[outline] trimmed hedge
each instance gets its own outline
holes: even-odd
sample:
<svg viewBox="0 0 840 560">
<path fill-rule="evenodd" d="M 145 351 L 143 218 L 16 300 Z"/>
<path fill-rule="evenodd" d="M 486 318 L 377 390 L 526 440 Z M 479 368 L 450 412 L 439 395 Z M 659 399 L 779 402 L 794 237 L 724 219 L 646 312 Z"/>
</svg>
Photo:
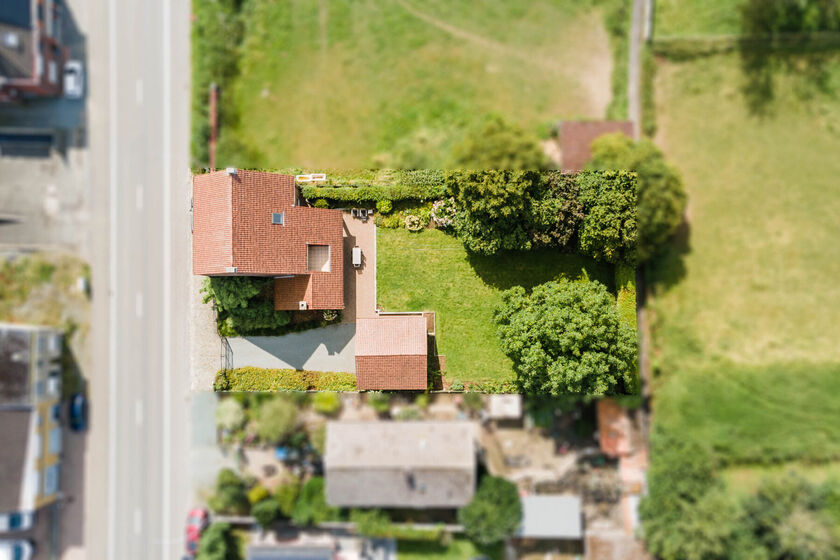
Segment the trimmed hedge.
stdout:
<svg viewBox="0 0 840 560">
<path fill-rule="evenodd" d="M 635 329 L 637 327 L 636 300 L 635 269 L 629 265 L 619 264 L 615 270 L 615 282 L 617 293 L 617 306 L 621 321 Z"/>
<path fill-rule="evenodd" d="M 339 202 L 349 202 L 353 203 L 389 201 L 418 200 L 422 201 L 441 198 L 445 195 L 445 189 L 442 183 L 430 185 L 368 185 L 356 187 L 348 186 L 333 187 L 325 186 L 305 186 L 301 188 L 301 193 L 306 200 L 323 199 Z"/>
<path fill-rule="evenodd" d="M 214 384 L 214 391 L 306 391 L 310 390 L 329 391 L 356 391 L 356 377 L 353 373 L 331 372 L 320 372 L 304 370 L 282 369 L 271 369 L 252 367 L 243 367 L 234 369 L 218 371 Z"/>
</svg>

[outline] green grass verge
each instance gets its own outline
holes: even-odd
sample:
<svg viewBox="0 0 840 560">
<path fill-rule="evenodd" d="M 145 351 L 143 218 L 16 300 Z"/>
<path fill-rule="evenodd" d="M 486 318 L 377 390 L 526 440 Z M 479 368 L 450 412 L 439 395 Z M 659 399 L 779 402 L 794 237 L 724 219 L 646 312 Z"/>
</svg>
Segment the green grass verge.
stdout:
<svg viewBox="0 0 840 560">
<path fill-rule="evenodd" d="M 454 538 L 448 545 L 436 542 L 397 540 L 397 554 L 399 560 L 425 560 L 431 558 L 438 560 L 464 560 L 477 557 L 484 556 L 492 560 L 500 560 L 504 557 L 502 544 L 489 547 L 480 547 L 465 538 Z"/>
<path fill-rule="evenodd" d="M 438 351 L 446 356 L 446 378 L 467 382 L 508 381 L 514 378 L 511 361 L 500 351 L 493 321 L 493 309 L 501 300 L 501 291 L 520 284 L 527 288 L 559 277 L 576 278 L 583 273 L 613 289 L 613 272 L 611 266 L 598 263 L 582 256 L 565 254 L 554 251 L 506 252 L 490 257 L 468 255 L 459 240 L 438 230 L 427 230 L 415 234 L 403 229 L 379 229 L 377 233 L 377 286 L 379 303 L 388 311 L 432 310 L 436 312 L 436 328 Z"/>
<path fill-rule="evenodd" d="M 740 19 L 739 8 L 744 0 L 656 0 L 655 5 L 654 37 L 660 37 L 733 34 L 737 34 L 740 30 Z"/>
<path fill-rule="evenodd" d="M 228 370 L 221 370 L 217 373 L 213 390 L 234 392 L 243 391 L 305 391 L 309 390 L 330 391 L 356 391 L 356 377 L 353 373 L 331 372 L 320 372 L 304 370 L 282 369 L 271 369 L 252 367 L 245 367 Z"/>
<path fill-rule="evenodd" d="M 597 2 L 505 0 L 493 3 L 402 0 L 338 0 L 273 2 L 268 0 L 247 0 L 243 14 L 244 30 L 237 75 L 223 94 L 234 101 L 237 122 L 222 128 L 219 143 L 219 166 L 258 167 L 296 165 L 320 167 L 349 167 L 383 162 L 406 142 L 420 144 L 429 160 L 424 167 L 440 166 L 458 132 L 484 118 L 487 113 L 497 113 L 528 130 L 544 129 L 547 121 L 571 117 L 601 118 L 609 99 L 609 46 Z"/>
<path fill-rule="evenodd" d="M 772 480 L 778 480 L 793 474 L 815 484 L 820 484 L 831 479 L 840 479 L 840 461 L 817 464 L 811 464 L 800 462 L 791 462 L 777 465 L 741 466 L 727 468 L 722 471 L 721 476 L 728 488 L 737 495 L 746 496 L 753 495 L 763 483 Z"/>
</svg>

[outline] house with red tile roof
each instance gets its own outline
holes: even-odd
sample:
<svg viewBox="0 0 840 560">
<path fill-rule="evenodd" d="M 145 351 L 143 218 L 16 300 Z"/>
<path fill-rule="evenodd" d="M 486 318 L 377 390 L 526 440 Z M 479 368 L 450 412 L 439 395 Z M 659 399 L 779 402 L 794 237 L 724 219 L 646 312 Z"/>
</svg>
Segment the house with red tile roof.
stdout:
<svg viewBox="0 0 840 560">
<path fill-rule="evenodd" d="M 230 169 L 194 176 L 193 184 L 193 274 L 209 276 L 265 276 L 274 278 L 274 306 L 276 310 L 327 309 L 344 309 L 343 256 L 343 224 L 341 211 L 303 206 L 293 175 Z"/>
<path fill-rule="evenodd" d="M 428 339 L 427 320 L 422 314 L 399 314 L 393 315 L 381 314 L 378 318 L 358 319 L 356 325 L 356 340 L 355 357 L 357 384 L 358 390 L 423 390 L 427 388 Z"/>
<path fill-rule="evenodd" d="M 632 121 L 565 121 L 560 123 L 559 134 L 562 163 L 561 168 L 564 172 L 577 172 L 582 170 L 591 158 L 591 145 L 594 140 L 605 134 L 620 133 L 632 138 L 634 133 Z"/>
</svg>

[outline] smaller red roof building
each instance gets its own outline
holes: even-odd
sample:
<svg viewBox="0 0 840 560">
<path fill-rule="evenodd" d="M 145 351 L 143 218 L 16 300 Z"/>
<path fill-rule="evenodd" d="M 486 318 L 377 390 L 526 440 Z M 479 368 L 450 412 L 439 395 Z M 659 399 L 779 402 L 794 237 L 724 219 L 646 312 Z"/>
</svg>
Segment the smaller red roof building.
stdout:
<svg viewBox="0 0 840 560">
<path fill-rule="evenodd" d="M 356 325 L 356 343 L 355 354 L 357 385 L 358 390 L 425 390 L 427 386 L 427 369 L 428 339 L 426 318 L 422 315 L 381 315 L 376 318 L 358 319 Z"/>
<path fill-rule="evenodd" d="M 274 277 L 274 303 L 277 310 L 298 310 L 305 301 L 307 309 L 343 309 L 343 224 L 341 211 L 301 206 L 293 176 L 245 170 L 230 169 L 195 176 L 193 180 L 193 271 L 195 275 L 218 276 L 230 275 Z"/>
<path fill-rule="evenodd" d="M 603 135 L 613 133 L 622 133 L 631 138 L 633 137 L 633 123 L 629 121 L 565 121 L 560 124 L 559 132 L 562 158 L 562 172 L 577 172 L 582 170 L 591 158 L 591 144 L 597 138 Z"/>
</svg>

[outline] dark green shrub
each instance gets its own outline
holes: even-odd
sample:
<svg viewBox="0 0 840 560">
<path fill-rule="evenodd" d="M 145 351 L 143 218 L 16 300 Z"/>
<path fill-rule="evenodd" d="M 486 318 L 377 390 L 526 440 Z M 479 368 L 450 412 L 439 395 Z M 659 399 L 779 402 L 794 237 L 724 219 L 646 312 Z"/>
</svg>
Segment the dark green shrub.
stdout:
<svg viewBox="0 0 840 560">
<path fill-rule="evenodd" d="M 267 498 L 255 504 L 252 508 L 251 514 L 262 528 L 266 528 L 279 518 L 280 514 L 280 509 L 276 500 L 272 498 Z"/>
<path fill-rule="evenodd" d="M 556 247 L 567 250 L 573 248 L 576 242 L 579 228 L 584 215 L 582 206 L 578 200 L 578 188 L 575 176 L 557 171 L 550 171 L 543 173 L 544 192 L 541 197 L 533 201 L 533 228 L 532 239 L 535 247 Z"/>
<path fill-rule="evenodd" d="M 393 209 L 393 203 L 389 200 L 379 200 L 376 204 L 376 209 L 379 213 L 386 214 L 390 213 Z"/>
<path fill-rule="evenodd" d="M 519 496 L 516 486 L 511 482 L 503 478 L 488 476 L 484 476 L 471 502 L 466 506 L 458 511 L 458 520 L 471 540 L 481 545 L 489 545 L 503 541 L 515 533 L 519 526 L 522 516 L 522 510 Z"/>
<path fill-rule="evenodd" d="M 323 198 L 319 198 L 314 202 L 313 206 L 316 208 L 328 209 L 330 206 L 329 202 L 325 199 Z"/>
<path fill-rule="evenodd" d="M 214 494 L 208 501 L 209 508 L 217 513 L 236 515 L 246 515 L 250 508 L 250 504 L 248 500 L 245 481 L 240 477 L 231 469 L 222 469 L 218 474 Z"/>
<path fill-rule="evenodd" d="M 339 517 L 339 510 L 327 505 L 324 492 L 324 479 L 321 477 L 313 477 L 306 482 L 302 487 L 293 511 L 292 519 L 295 524 L 301 526 L 316 525 L 325 521 L 336 519 Z"/>
<path fill-rule="evenodd" d="M 536 170 L 545 168 L 547 164 L 546 157 L 535 135 L 530 134 L 525 130 L 504 120 L 498 116 L 492 115 L 479 125 L 470 130 L 461 141 L 453 147 L 452 162 L 451 167 L 460 169 L 511 170 Z"/>
<path fill-rule="evenodd" d="M 368 403 L 378 415 L 383 416 L 389 413 L 390 409 L 390 399 L 389 395 L 381 392 L 371 392 L 367 394 L 367 401 Z"/>
<path fill-rule="evenodd" d="M 231 529 L 230 525 L 226 523 L 213 523 L 205 530 L 200 539 L 196 560 L 240 560 L 241 556 L 238 542 Z"/>
<path fill-rule="evenodd" d="M 280 513 L 287 518 L 291 518 L 300 489 L 300 484 L 298 478 L 294 478 L 285 482 L 276 489 L 274 497 L 278 505 Z"/>
<path fill-rule="evenodd" d="M 203 302 L 207 303 L 213 301 L 218 310 L 228 311 L 247 307 L 252 299 L 270 286 L 272 279 L 263 277 L 233 276 L 215 276 L 206 278 L 201 290 L 204 295 Z"/>
<path fill-rule="evenodd" d="M 631 385 L 636 362 L 637 340 L 636 330 L 621 322 L 613 297 L 600 282 L 562 280 L 536 286 L 529 296 L 520 285 L 503 292 L 501 305 L 494 312 L 501 349 L 513 362 L 517 383 L 521 391 L 530 394 L 552 394 L 577 393 L 596 396 L 626 392 Z"/>
<path fill-rule="evenodd" d="M 298 409 L 294 402 L 282 395 L 277 395 L 262 403 L 258 411 L 257 420 L 257 433 L 262 441 L 271 444 L 281 442 L 291 435 L 298 426 Z"/>
<path fill-rule="evenodd" d="M 579 233 L 579 245 L 581 252 L 598 260 L 613 263 L 623 262 L 635 264 L 637 244 L 636 173 L 621 171 L 583 171 L 576 176 L 579 193 L 578 198 L 583 208 L 584 216 Z"/>
</svg>

